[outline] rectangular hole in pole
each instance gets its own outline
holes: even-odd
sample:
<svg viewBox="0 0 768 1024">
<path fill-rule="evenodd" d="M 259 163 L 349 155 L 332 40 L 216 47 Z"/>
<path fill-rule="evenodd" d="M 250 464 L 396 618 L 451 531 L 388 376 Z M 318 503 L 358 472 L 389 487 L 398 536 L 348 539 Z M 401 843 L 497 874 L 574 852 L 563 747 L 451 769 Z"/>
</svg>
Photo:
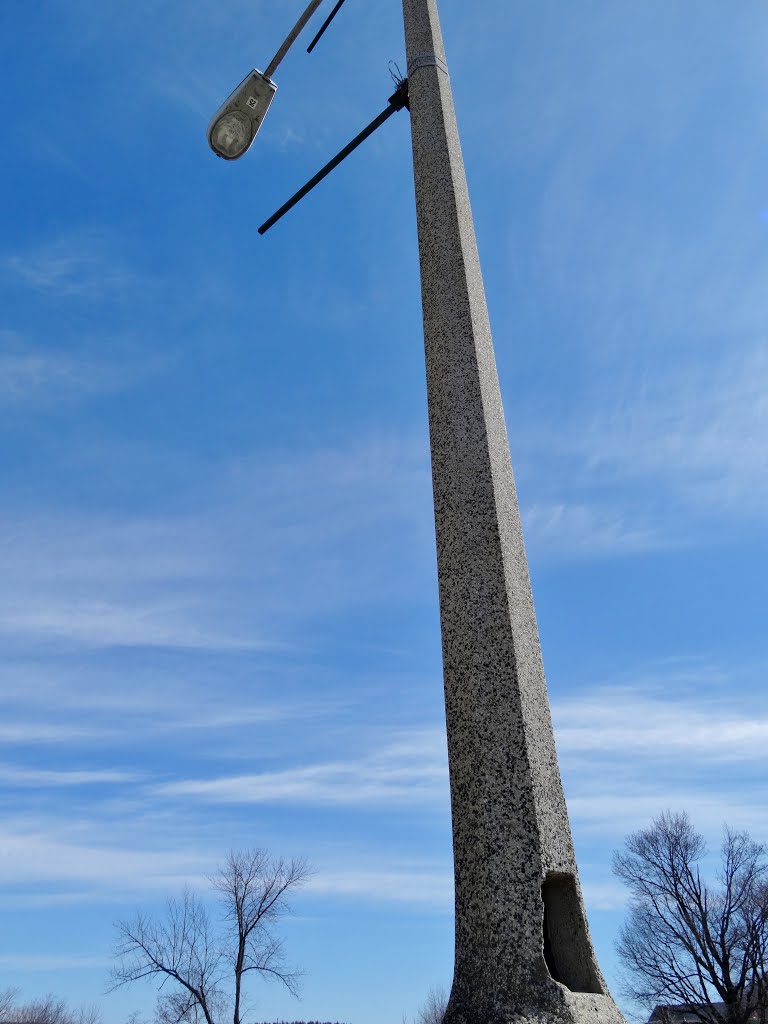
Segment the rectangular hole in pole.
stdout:
<svg viewBox="0 0 768 1024">
<path fill-rule="evenodd" d="M 573 876 L 566 874 L 548 874 L 542 886 L 542 898 L 544 906 L 543 931 L 543 944 L 545 961 L 551 977 L 572 991 L 604 994 L 599 982 L 592 948 L 588 938 L 583 911 Z"/>
</svg>

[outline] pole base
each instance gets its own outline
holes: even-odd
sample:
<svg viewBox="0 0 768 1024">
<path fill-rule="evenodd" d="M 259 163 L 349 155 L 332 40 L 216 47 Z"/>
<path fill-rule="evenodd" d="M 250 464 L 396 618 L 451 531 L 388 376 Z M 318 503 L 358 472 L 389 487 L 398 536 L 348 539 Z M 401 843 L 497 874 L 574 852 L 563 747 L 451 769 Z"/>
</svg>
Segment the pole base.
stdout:
<svg viewBox="0 0 768 1024">
<path fill-rule="evenodd" d="M 471 1007 L 458 1005 L 464 1000 L 458 1000 L 452 995 L 442 1024 L 627 1024 L 611 996 L 592 993 L 573 993 L 557 983 L 551 983 L 561 990 L 558 999 L 549 987 L 538 1005 L 501 1005 L 493 1000 L 473 999 Z"/>
</svg>

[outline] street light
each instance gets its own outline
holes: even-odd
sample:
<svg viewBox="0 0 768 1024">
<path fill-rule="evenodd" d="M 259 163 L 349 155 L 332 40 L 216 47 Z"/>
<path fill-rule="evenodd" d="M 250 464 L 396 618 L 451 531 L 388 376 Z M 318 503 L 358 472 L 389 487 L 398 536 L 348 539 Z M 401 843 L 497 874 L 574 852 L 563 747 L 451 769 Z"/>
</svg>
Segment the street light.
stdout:
<svg viewBox="0 0 768 1024">
<path fill-rule="evenodd" d="M 214 115 L 208 127 L 208 143 L 217 155 L 228 160 L 238 159 L 249 149 L 259 130 L 278 88 L 269 77 L 254 69 L 241 83 Z"/>
<path fill-rule="evenodd" d="M 272 59 L 265 72 L 254 69 L 229 96 L 212 118 L 207 131 L 208 143 L 216 155 L 228 160 L 238 159 L 246 153 L 252 144 L 261 126 L 278 88 L 272 80 L 273 74 L 306 24 L 323 1 L 312 0 L 307 7 Z"/>
<path fill-rule="evenodd" d="M 422 297 L 455 867 L 455 964 L 453 985 L 443 1024 L 624 1024 L 600 971 L 588 931 L 556 751 L 527 562 L 481 271 L 438 11 L 438 0 L 402 0 L 408 69 L 386 111 L 260 229 L 262 233 L 396 109 L 410 109 Z"/>
</svg>

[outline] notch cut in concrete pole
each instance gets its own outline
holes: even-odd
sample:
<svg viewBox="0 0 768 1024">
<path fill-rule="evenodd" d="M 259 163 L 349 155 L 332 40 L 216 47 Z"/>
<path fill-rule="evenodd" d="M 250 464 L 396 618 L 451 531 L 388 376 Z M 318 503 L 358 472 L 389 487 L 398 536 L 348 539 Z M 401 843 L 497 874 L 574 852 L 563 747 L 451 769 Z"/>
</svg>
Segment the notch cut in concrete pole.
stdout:
<svg viewBox="0 0 768 1024">
<path fill-rule="evenodd" d="M 516 1022 L 619 1024 L 623 1021 L 600 972 L 589 936 L 556 754 L 532 596 L 486 304 L 436 0 L 403 0 L 407 52 L 422 292 L 454 843 L 456 930 L 454 983 L 444 1024 L 509 1024 Z"/>
</svg>

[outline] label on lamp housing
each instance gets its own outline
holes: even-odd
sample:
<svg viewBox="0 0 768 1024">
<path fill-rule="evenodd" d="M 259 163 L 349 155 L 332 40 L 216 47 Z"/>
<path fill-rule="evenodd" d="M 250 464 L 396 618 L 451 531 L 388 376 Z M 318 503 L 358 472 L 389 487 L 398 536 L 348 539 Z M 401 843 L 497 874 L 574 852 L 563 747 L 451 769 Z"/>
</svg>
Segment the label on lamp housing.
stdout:
<svg viewBox="0 0 768 1024">
<path fill-rule="evenodd" d="M 207 134 L 209 145 L 218 156 L 230 160 L 237 159 L 247 151 L 259 130 L 277 89 L 276 85 L 255 68 L 227 99 L 214 115 L 209 125 Z"/>
</svg>

